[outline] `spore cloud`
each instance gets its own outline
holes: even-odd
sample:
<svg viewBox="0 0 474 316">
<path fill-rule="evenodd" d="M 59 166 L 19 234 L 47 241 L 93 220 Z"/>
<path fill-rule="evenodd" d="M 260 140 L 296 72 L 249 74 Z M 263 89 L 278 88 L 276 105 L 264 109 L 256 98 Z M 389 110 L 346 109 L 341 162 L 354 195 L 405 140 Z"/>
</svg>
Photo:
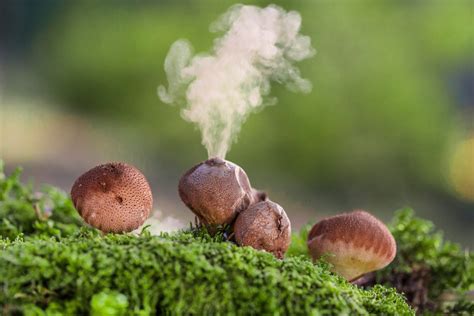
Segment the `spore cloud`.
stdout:
<svg viewBox="0 0 474 316">
<path fill-rule="evenodd" d="M 301 23 L 301 15 L 294 11 L 287 12 L 274 4 L 264 8 L 245 5 L 234 5 L 211 25 L 210 30 L 222 35 L 215 39 L 213 47 L 208 53 L 194 54 L 191 44 L 185 40 L 178 40 L 171 46 L 164 65 L 169 87 L 158 86 L 158 94 L 163 102 L 182 106 L 182 117 L 198 126 L 202 134 L 202 143 L 206 147 L 209 157 L 224 158 L 249 114 L 266 105 L 276 103 L 275 99 L 269 97 L 272 80 L 281 83 L 291 90 L 307 93 L 311 91 L 311 83 L 302 77 L 295 63 L 314 55 L 310 37 L 299 34 Z"/>
</svg>

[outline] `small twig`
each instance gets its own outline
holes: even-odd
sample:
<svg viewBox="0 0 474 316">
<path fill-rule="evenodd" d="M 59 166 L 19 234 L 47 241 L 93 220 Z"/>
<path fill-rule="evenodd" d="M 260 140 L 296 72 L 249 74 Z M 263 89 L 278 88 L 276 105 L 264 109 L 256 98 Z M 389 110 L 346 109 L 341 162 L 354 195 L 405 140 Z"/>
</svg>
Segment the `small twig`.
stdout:
<svg viewBox="0 0 474 316">
<path fill-rule="evenodd" d="M 351 281 L 352 284 L 359 286 L 365 286 L 369 284 L 373 284 L 375 281 L 375 273 L 368 273 L 356 279 Z"/>
<path fill-rule="evenodd" d="M 48 219 L 48 216 L 44 213 L 42 212 L 38 203 L 35 203 L 33 207 L 34 207 L 35 214 L 39 220 L 44 221 Z"/>
<path fill-rule="evenodd" d="M 230 240 L 234 237 L 235 233 L 233 232 L 225 239 L 229 241 Z"/>
</svg>

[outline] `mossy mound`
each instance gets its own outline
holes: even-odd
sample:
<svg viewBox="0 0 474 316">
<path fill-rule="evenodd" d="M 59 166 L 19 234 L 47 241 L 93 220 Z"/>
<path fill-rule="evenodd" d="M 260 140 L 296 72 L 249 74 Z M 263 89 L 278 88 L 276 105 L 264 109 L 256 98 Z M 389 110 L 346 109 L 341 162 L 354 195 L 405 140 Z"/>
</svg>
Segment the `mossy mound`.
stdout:
<svg viewBox="0 0 474 316">
<path fill-rule="evenodd" d="M 242 248 L 228 242 L 212 238 L 198 231 L 186 231 L 174 235 L 152 236 L 111 235 L 103 236 L 88 232 L 62 239 L 32 239 L 1 243 L 2 253 L 0 260 L 0 282 L 3 286 L 0 296 L 4 311 L 22 310 L 33 311 L 34 307 L 69 314 L 85 313 L 100 308 L 91 303 L 98 300 L 97 294 L 111 298 L 112 303 L 102 307 L 112 308 L 117 297 L 124 298 L 118 309 L 126 309 L 136 314 L 197 314 L 202 315 L 225 314 L 254 314 L 263 315 L 286 314 L 387 314 L 394 315 L 413 314 L 404 298 L 393 289 L 377 286 L 370 290 L 361 289 L 330 273 L 324 265 L 315 265 L 305 258 L 294 257 L 279 261 L 269 254 L 246 247 Z"/>
<path fill-rule="evenodd" d="M 307 228 L 293 236 L 292 244 L 285 260 L 277 260 L 272 255 L 249 248 L 241 248 L 226 240 L 222 234 L 211 238 L 205 231 L 194 228 L 172 234 L 152 236 L 145 230 L 139 235 L 103 235 L 91 228 L 84 226 L 67 195 L 58 189 L 46 187 L 39 193 L 20 182 L 20 169 L 7 177 L 3 174 L 0 160 L 0 315 L 74 315 L 78 314 L 107 315 L 196 314 L 312 314 L 316 315 L 361 314 L 405 315 L 414 313 L 401 293 L 405 293 L 417 312 L 452 313 L 469 315 L 474 312 L 474 302 L 465 299 L 462 294 L 474 288 L 473 252 L 465 252 L 457 245 L 444 241 L 431 223 L 414 217 L 411 210 L 400 211 L 390 226 L 398 245 L 397 259 L 385 269 L 369 278 L 362 287 L 355 286 L 329 272 L 328 266 L 323 263 L 313 264 L 307 254 L 306 240 Z M 454 304 L 438 304 L 438 297 L 447 291 L 455 291 L 457 298 Z M 413 288 L 412 284 L 418 284 L 417 273 L 422 265 L 424 273 L 422 286 Z M 419 297 L 421 292 L 425 299 L 423 305 L 415 304 L 412 295 Z"/>
<path fill-rule="evenodd" d="M 3 314 L 54 315 L 93 314 L 97 315 L 202 314 L 362 314 L 413 314 L 403 297 L 393 289 L 377 286 L 369 290 L 359 288 L 332 274 L 324 264 L 314 265 L 306 256 L 293 256 L 280 261 L 269 254 L 246 247 L 238 247 L 220 235 L 211 238 L 205 231 L 195 229 L 152 237 L 146 230 L 140 235 L 102 235 L 93 229 L 83 226 L 67 195 L 55 188 L 46 188 L 40 194 L 19 182 L 20 170 L 7 177 L 3 174 L 0 165 L 0 272 L 0 307 Z"/>
</svg>

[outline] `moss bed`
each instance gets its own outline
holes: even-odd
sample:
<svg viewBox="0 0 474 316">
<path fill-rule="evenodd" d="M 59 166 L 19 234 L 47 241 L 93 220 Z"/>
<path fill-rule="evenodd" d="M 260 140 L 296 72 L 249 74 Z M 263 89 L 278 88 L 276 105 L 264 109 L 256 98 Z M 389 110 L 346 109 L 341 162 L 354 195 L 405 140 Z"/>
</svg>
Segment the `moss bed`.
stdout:
<svg viewBox="0 0 474 316">
<path fill-rule="evenodd" d="M 225 240 L 223 233 L 212 237 L 201 229 L 191 228 L 171 234 L 152 236 L 145 227 L 141 234 L 105 235 L 83 225 L 66 194 L 54 188 L 45 187 L 40 194 L 21 182 L 19 169 L 8 177 L 3 174 L 0 166 L 0 310 L 3 315 L 121 315 L 186 314 L 276 315 L 282 314 L 323 315 L 357 314 L 410 315 L 416 313 L 454 313 L 470 315 L 474 312 L 474 304 L 463 295 L 474 286 L 473 253 L 461 250 L 459 246 L 442 240 L 441 234 L 435 231 L 431 223 L 414 217 L 411 210 L 400 211 L 390 227 L 399 245 L 397 258 L 389 267 L 371 276 L 358 287 L 329 272 L 329 266 L 323 262 L 312 264 L 307 254 L 305 244 L 306 228 L 294 235 L 291 248 L 284 260 L 277 260 L 272 255 L 246 247 L 241 248 Z M 456 294 L 456 301 L 448 304 L 441 302 L 439 298 L 446 290 Z M 416 285 L 410 277 L 422 270 L 428 277 L 416 278 Z"/>
</svg>

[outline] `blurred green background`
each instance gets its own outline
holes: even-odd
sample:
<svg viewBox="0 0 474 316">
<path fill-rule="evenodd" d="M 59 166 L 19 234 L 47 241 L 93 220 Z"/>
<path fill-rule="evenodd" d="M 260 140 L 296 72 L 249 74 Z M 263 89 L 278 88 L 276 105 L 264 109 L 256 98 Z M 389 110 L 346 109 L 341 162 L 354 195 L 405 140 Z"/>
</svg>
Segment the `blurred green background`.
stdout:
<svg viewBox="0 0 474 316">
<path fill-rule="evenodd" d="M 271 95 L 278 97 L 278 103 L 250 116 L 227 157 L 246 169 L 254 186 L 265 190 L 286 209 L 296 229 L 304 223 L 332 214 L 357 208 L 365 208 L 386 221 L 398 207 L 409 205 L 444 229 L 448 237 L 467 246 L 474 246 L 474 53 L 473 2 L 469 0 L 411 1 L 244 1 L 240 2 L 262 6 L 272 3 L 300 12 L 303 20 L 302 33 L 310 36 L 318 55 L 299 64 L 302 74 L 313 82 L 313 91 L 308 95 L 293 93 L 275 83 Z M 179 200 L 176 189 L 179 176 L 194 164 L 207 158 L 198 130 L 180 117 L 179 108 L 163 104 L 156 95 L 157 86 L 166 82 L 163 64 L 170 45 L 179 38 L 188 38 L 198 51 L 209 51 L 215 34 L 208 32 L 209 25 L 235 1 L 115 1 L 5 0 L 0 3 L 0 156 L 10 170 L 19 164 L 24 166 L 26 175 L 39 183 L 48 182 L 68 190 L 77 176 L 95 164 L 109 160 L 125 160 L 140 168 L 152 183 L 158 220 L 171 216 L 184 225 L 193 218 Z"/>
</svg>

